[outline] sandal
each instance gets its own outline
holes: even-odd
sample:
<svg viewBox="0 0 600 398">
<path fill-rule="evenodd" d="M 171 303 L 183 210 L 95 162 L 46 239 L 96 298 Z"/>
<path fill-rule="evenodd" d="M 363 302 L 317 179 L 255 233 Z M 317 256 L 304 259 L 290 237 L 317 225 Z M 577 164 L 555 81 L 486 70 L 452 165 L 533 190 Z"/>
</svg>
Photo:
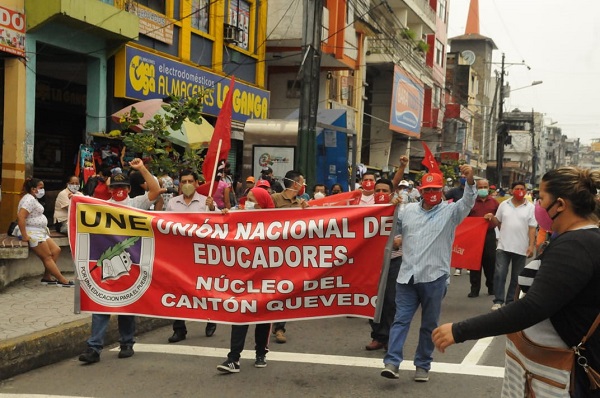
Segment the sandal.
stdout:
<svg viewBox="0 0 600 398">
<path fill-rule="evenodd" d="M 56 285 L 58 282 L 56 280 L 50 279 L 50 280 L 42 278 L 40 282 L 43 285 Z"/>
</svg>

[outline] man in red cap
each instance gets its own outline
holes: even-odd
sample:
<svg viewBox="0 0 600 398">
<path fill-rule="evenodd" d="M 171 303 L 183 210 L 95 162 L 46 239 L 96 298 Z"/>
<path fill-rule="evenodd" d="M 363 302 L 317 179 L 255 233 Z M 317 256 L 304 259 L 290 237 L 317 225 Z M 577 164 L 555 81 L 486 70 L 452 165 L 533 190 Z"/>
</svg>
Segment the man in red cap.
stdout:
<svg viewBox="0 0 600 398">
<path fill-rule="evenodd" d="M 471 167 L 467 165 L 460 165 L 460 172 L 466 179 L 464 194 L 460 200 L 451 203 L 442 201 L 444 180 L 442 175 L 429 173 L 423 175 L 420 191 L 423 199 L 420 203 L 408 203 L 398 215 L 398 229 L 396 233 L 402 235 L 403 258 L 396 283 L 396 312 L 390 332 L 387 353 L 384 358 L 384 368 L 380 375 L 387 378 L 399 378 L 399 366 L 403 359 L 403 348 L 411 322 L 418 307 L 422 307 L 421 323 L 419 341 L 414 359 L 416 369 L 414 380 L 418 382 L 428 382 L 434 347 L 431 337 L 432 332 L 438 324 L 442 301 L 446 293 L 450 272 L 450 263 L 455 229 L 469 213 L 475 202 L 477 193 Z M 394 250 L 399 245 L 394 242 Z"/>
</svg>

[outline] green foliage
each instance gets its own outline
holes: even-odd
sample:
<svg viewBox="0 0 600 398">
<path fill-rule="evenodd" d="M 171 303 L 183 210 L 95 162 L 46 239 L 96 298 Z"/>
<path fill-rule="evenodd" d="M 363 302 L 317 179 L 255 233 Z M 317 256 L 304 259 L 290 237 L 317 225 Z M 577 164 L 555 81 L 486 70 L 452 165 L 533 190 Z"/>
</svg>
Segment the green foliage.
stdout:
<svg viewBox="0 0 600 398">
<path fill-rule="evenodd" d="M 440 164 L 439 166 L 443 174 L 444 182 L 447 178 L 451 178 L 455 181 L 458 180 L 460 173 L 459 166 L 466 163 L 463 159 L 458 161 L 452 161 L 449 163 Z M 420 182 L 423 176 L 428 171 L 424 170 L 420 172 L 415 176 L 415 181 Z"/>
<path fill-rule="evenodd" d="M 416 33 L 412 30 L 408 28 L 405 28 L 400 31 L 402 38 L 409 40 L 415 40 L 416 36 Z"/>
<path fill-rule="evenodd" d="M 429 50 L 429 44 L 422 40 L 420 40 L 417 44 L 415 48 L 415 50 L 416 50 L 423 53 L 427 53 Z"/>
<path fill-rule="evenodd" d="M 145 160 L 147 168 L 155 175 L 166 173 L 175 173 L 184 168 L 189 168 L 200 174 L 204 158 L 202 154 L 204 149 L 194 150 L 187 148 L 182 148 L 172 143 L 169 139 L 169 129 L 174 130 L 181 129 L 183 121 L 187 119 L 193 123 L 202 124 L 203 93 L 199 93 L 198 96 L 183 99 L 177 96 L 171 96 L 171 101 L 163 106 L 164 112 L 158 113 L 143 124 L 141 132 L 134 131 L 133 127 L 138 126 L 144 114 L 137 111 L 134 106 L 130 112 L 122 116 L 120 122 L 123 133 L 123 141 L 128 150 Z"/>
</svg>

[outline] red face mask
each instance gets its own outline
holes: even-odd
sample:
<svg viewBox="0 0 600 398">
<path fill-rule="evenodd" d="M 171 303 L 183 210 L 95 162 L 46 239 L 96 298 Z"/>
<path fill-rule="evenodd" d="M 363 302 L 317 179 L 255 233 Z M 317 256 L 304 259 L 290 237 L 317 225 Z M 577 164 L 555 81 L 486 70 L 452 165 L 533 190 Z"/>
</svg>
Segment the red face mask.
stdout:
<svg viewBox="0 0 600 398">
<path fill-rule="evenodd" d="M 429 205 L 434 206 L 440 203 L 442 199 L 442 192 L 440 191 L 431 191 L 427 192 L 424 192 L 422 195 L 424 201 Z"/>
<path fill-rule="evenodd" d="M 523 190 L 514 190 L 513 193 L 513 195 L 516 199 L 521 200 L 523 199 L 525 195 L 525 191 Z"/>
<path fill-rule="evenodd" d="M 371 191 L 373 190 L 375 185 L 375 181 L 371 180 L 366 180 L 362 182 L 362 188 L 367 191 Z"/>
<path fill-rule="evenodd" d="M 305 192 L 305 186 L 303 185 L 297 193 L 297 196 L 302 196 Z"/>
<path fill-rule="evenodd" d="M 374 202 L 376 204 L 389 204 L 391 199 L 391 194 L 387 193 L 377 193 L 376 195 L 375 193 Z"/>
<path fill-rule="evenodd" d="M 128 197 L 128 193 L 126 188 L 114 188 L 111 195 L 112 199 L 119 202 L 124 200 Z"/>
</svg>

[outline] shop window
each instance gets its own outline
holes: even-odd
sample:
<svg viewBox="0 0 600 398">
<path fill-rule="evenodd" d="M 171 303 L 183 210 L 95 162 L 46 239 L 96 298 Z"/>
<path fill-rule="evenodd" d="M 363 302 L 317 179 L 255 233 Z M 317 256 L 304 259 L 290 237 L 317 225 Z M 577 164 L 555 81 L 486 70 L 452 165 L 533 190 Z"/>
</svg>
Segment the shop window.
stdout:
<svg viewBox="0 0 600 398">
<path fill-rule="evenodd" d="M 253 9 L 253 4 L 251 1 L 243 0 L 229 0 L 229 9 L 228 24 L 230 27 L 234 27 L 237 37 L 232 42 L 238 47 L 245 50 L 250 51 L 250 29 L 253 25 L 254 21 L 254 17 L 251 12 Z"/>
<path fill-rule="evenodd" d="M 136 2 L 140 5 L 144 6 L 160 13 L 166 15 L 166 0 L 139 0 Z"/>
<path fill-rule="evenodd" d="M 206 33 L 209 33 L 209 24 L 210 0 L 192 0 L 192 5 L 191 24 L 192 28 L 199 30 Z"/>
</svg>

